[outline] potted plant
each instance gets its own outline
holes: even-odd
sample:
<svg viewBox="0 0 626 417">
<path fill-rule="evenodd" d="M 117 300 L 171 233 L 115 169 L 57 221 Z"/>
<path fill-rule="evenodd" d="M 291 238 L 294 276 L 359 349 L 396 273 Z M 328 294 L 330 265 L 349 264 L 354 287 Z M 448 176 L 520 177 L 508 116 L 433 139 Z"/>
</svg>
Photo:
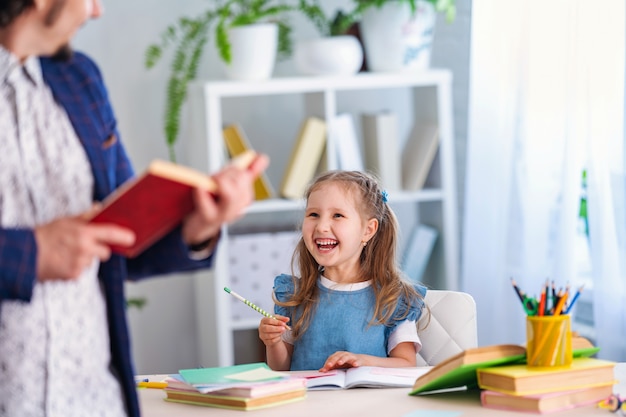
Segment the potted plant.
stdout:
<svg viewBox="0 0 626 417">
<path fill-rule="evenodd" d="M 363 59 L 363 53 L 361 43 L 354 35 L 353 30 L 361 15 L 359 7 L 347 12 L 339 9 L 333 16 L 327 15 L 319 4 L 318 0 L 300 0 L 299 9 L 314 25 L 320 34 L 321 38 L 299 41 L 296 45 L 294 52 L 294 59 L 296 66 L 301 73 L 308 75 L 347 75 L 355 73 L 362 67 Z"/>
<path fill-rule="evenodd" d="M 277 26 L 276 46 L 272 52 L 257 54 L 267 62 L 261 65 L 244 63 L 244 68 L 255 69 L 266 67 L 265 75 L 257 75 L 250 77 L 249 73 L 244 73 L 235 71 L 233 77 L 248 77 L 257 79 L 270 76 L 277 50 L 279 59 L 290 55 L 292 50 L 291 29 L 286 19 L 288 12 L 294 10 L 294 6 L 288 4 L 283 0 L 216 0 L 205 12 L 194 18 L 182 17 L 175 23 L 169 26 L 162 32 L 160 42 L 151 45 L 146 49 L 145 64 L 147 68 L 152 68 L 160 61 L 165 50 L 169 48 L 174 49 L 167 89 L 164 129 L 170 160 L 175 161 L 175 144 L 179 133 L 181 109 L 187 95 L 187 84 L 196 77 L 198 66 L 208 40 L 213 35 L 220 57 L 227 67 L 240 58 L 233 56 L 233 42 L 240 34 L 233 31 L 251 25 L 271 22 Z M 272 64 L 267 72 L 268 60 Z M 256 44 L 251 50 L 259 50 Z M 253 39 L 261 37 L 253 35 Z"/>
<path fill-rule="evenodd" d="M 430 57 L 437 12 L 444 13 L 448 22 L 455 20 L 456 12 L 455 0 L 354 0 L 361 13 L 360 29 L 366 56 L 367 66 L 370 71 L 390 71 L 427 69 L 430 65 Z"/>
<path fill-rule="evenodd" d="M 296 46 L 294 55 L 296 66 L 304 74 L 323 75 L 352 74 L 362 68 L 363 56 L 361 41 L 366 52 L 367 68 L 372 71 L 381 71 L 405 69 L 426 68 L 430 65 L 430 49 L 434 32 L 436 12 L 444 13 L 448 22 L 452 22 L 456 15 L 455 0 L 354 0 L 352 10 L 338 10 L 332 18 L 325 14 L 317 0 L 300 0 L 299 8 L 313 23 L 323 38 L 299 42 Z"/>
</svg>

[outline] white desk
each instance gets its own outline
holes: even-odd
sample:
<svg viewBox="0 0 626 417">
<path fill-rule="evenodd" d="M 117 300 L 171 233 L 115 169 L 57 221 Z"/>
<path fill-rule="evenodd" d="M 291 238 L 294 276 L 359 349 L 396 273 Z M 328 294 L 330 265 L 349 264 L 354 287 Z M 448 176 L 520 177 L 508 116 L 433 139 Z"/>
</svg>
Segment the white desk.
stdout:
<svg viewBox="0 0 626 417">
<path fill-rule="evenodd" d="M 309 391 L 305 400 L 260 410 L 244 412 L 240 411 L 172 403 L 164 401 L 165 394 L 162 390 L 152 389 L 138 389 L 143 417 L 191 417 L 200 416 L 237 417 L 246 413 L 253 417 L 367 417 L 371 416 L 392 417 L 403 417 L 419 410 L 427 417 L 426 410 L 440 410 L 462 412 L 462 417 L 483 417 L 509 415 L 520 416 L 526 414 L 483 408 L 480 404 L 478 391 L 464 392 L 453 392 L 434 395 L 408 396 L 409 389 L 364 389 L 357 389 L 326 391 Z M 557 413 L 557 415 L 588 417 L 597 416 L 614 417 L 609 411 L 592 406 L 574 409 L 570 411 Z M 613 391 L 626 396 L 626 363 L 621 363 L 616 366 L 616 378 L 619 382 Z"/>
</svg>

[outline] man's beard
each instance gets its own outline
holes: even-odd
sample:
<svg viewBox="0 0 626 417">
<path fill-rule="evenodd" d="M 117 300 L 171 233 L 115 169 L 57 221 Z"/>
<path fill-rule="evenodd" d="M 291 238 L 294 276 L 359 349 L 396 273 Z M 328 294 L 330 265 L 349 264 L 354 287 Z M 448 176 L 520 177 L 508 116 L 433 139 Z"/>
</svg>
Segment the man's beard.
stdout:
<svg viewBox="0 0 626 417">
<path fill-rule="evenodd" d="M 44 19 L 45 26 L 52 27 L 58 19 L 67 1 L 68 0 L 55 0 L 52 4 L 50 9 Z M 59 47 L 59 49 L 50 57 L 54 60 L 59 61 L 68 61 L 72 58 L 73 52 L 68 42 L 67 43 Z"/>
<path fill-rule="evenodd" d="M 73 55 L 73 50 L 69 44 L 70 43 L 67 43 L 63 45 L 51 56 L 52 60 L 65 62 L 70 61 Z"/>
</svg>

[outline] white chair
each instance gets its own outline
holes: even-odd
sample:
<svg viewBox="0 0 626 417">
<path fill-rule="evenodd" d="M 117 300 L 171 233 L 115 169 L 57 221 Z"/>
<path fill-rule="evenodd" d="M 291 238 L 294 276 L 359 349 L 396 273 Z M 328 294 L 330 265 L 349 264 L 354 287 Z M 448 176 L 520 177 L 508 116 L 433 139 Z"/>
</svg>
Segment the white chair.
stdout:
<svg viewBox="0 0 626 417">
<path fill-rule="evenodd" d="M 417 355 L 417 366 L 433 366 L 466 349 L 477 347 L 477 332 L 476 305 L 472 296 L 463 292 L 440 290 L 428 290 L 424 301 L 430 310 L 430 322 L 428 322 L 428 314 L 424 314 L 417 323 L 418 331 L 423 347 Z"/>
</svg>

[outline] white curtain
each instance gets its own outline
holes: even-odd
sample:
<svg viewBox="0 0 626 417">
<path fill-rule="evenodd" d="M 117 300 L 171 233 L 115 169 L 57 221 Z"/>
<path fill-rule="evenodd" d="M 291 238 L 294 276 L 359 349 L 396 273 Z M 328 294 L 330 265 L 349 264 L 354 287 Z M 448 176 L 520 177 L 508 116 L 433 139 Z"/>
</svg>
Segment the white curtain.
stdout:
<svg viewBox="0 0 626 417">
<path fill-rule="evenodd" d="M 596 336 L 604 356 L 623 360 L 626 353 L 626 294 L 624 290 L 624 234 L 615 232 L 624 227 L 623 158 L 625 11 L 623 0 L 562 0 L 517 2 L 497 0 L 474 0 L 472 10 L 469 121 L 465 210 L 462 255 L 462 288 L 477 300 L 480 344 L 525 342 L 525 312 L 511 285 L 510 278 L 514 278 L 522 290 L 536 297 L 547 278 L 559 285 L 577 287 L 575 241 L 583 167 L 589 171 L 589 217 L 594 285 Z"/>
</svg>

